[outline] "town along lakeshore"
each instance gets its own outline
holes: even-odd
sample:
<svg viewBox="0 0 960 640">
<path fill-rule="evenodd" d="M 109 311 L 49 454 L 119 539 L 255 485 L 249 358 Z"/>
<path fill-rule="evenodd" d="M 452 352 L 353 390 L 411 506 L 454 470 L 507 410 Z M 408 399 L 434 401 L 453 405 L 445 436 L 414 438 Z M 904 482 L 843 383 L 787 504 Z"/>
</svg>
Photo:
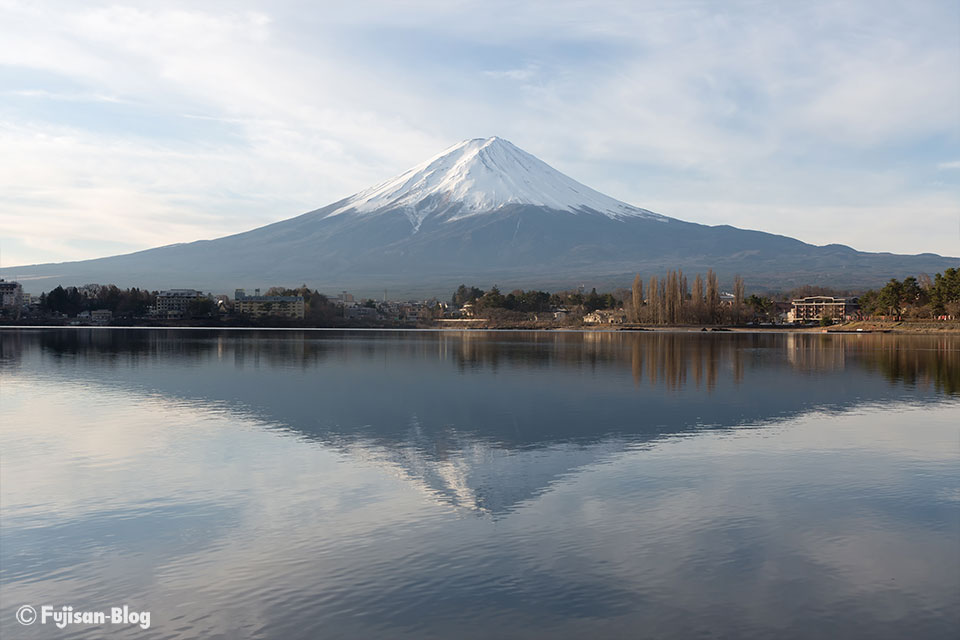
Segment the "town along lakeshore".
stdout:
<svg viewBox="0 0 960 640">
<path fill-rule="evenodd" d="M 651 277 L 646 289 L 638 273 L 631 288 L 600 293 L 594 288 L 587 294 L 583 288 L 557 292 L 515 289 L 504 295 L 496 285 L 487 290 L 461 284 L 449 299 L 397 300 L 360 298 L 346 291 L 330 297 L 304 285 L 294 289 L 271 287 L 264 293 L 237 288 L 232 296 L 185 288 L 154 291 L 95 284 L 55 289 L 37 296 L 24 293 L 20 283 L 0 281 L 0 325 L 278 327 L 300 327 L 541 329 L 576 328 L 628 329 L 701 327 L 713 330 L 734 328 L 803 330 L 818 326 L 827 331 L 951 332 L 960 330 L 960 270 L 951 268 L 932 277 L 892 279 L 881 289 L 840 295 L 825 288 L 806 286 L 778 295 L 747 294 L 746 282 L 738 276 L 733 279 L 732 293 L 722 291 L 716 273 L 708 269 L 705 279 L 697 273 L 691 289 L 682 270 L 669 271 L 665 278 Z"/>
</svg>

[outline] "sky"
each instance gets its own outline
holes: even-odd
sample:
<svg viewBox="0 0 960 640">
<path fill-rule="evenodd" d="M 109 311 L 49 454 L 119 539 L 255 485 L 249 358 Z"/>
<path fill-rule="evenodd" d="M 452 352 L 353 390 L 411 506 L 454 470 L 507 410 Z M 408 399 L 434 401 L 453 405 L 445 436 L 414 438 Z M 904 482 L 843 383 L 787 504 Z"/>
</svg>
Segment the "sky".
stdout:
<svg viewBox="0 0 960 640">
<path fill-rule="evenodd" d="M 319 208 L 391 177 L 465 139 L 500 135 L 579 181 L 625 202 L 684 220 L 762 230 L 817 244 L 842 243 L 860 250 L 960 256 L 960 3 L 951 1 L 737 2 L 497 2 L 255 2 L 243 0 L 193 2 L 0 1 L 0 267 L 86 259 L 240 232 Z"/>
</svg>

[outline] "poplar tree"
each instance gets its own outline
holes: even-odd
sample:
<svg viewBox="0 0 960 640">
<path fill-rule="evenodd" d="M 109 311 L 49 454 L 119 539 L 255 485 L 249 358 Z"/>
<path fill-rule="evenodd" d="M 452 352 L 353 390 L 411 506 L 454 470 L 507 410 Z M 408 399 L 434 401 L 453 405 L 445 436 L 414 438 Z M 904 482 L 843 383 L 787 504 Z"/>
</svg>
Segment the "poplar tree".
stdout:
<svg viewBox="0 0 960 640">
<path fill-rule="evenodd" d="M 692 297 L 692 315 L 695 322 L 699 323 L 703 321 L 704 289 L 704 283 L 701 275 L 697 274 L 694 281 L 694 285 Z"/>
<path fill-rule="evenodd" d="M 665 280 L 664 305 L 665 309 L 664 318 L 665 322 L 671 324 L 675 323 L 676 297 L 677 290 L 676 281 L 676 272 L 672 270 L 668 272 Z"/>
<path fill-rule="evenodd" d="M 658 323 L 663 324 L 666 322 L 664 300 L 665 300 L 666 280 L 659 280 L 658 285 Z"/>
<path fill-rule="evenodd" d="M 712 269 L 708 269 L 707 275 L 706 292 L 706 313 L 708 322 L 715 323 L 719 320 L 720 302 L 720 296 L 718 279 L 716 274 Z"/>
<path fill-rule="evenodd" d="M 685 322 L 689 322 L 687 305 L 688 293 L 688 285 L 686 276 L 683 273 L 681 269 L 678 273 L 679 294 L 678 311 L 678 321 Z"/>
<path fill-rule="evenodd" d="M 734 281 L 734 314 L 735 322 L 739 323 L 741 320 L 743 304 L 745 297 L 745 286 L 743 278 L 739 275 L 736 275 Z"/>
<path fill-rule="evenodd" d="M 640 322 L 641 318 L 641 313 L 643 302 L 643 284 L 639 274 L 637 274 L 634 279 L 632 287 L 632 299 L 633 321 L 636 322 Z"/>
<path fill-rule="evenodd" d="M 651 276 L 648 285 L 648 299 L 647 310 L 648 320 L 652 323 L 658 323 L 660 302 L 658 297 L 659 289 L 657 276 Z"/>
</svg>

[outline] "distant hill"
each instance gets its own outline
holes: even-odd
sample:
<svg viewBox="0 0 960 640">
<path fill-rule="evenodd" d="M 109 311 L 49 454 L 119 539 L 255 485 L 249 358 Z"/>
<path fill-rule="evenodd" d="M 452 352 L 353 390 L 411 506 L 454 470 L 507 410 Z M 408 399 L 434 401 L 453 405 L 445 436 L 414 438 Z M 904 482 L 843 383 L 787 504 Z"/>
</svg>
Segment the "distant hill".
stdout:
<svg viewBox="0 0 960 640">
<path fill-rule="evenodd" d="M 879 286 L 892 277 L 934 272 L 960 265 L 960 259 L 929 254 L 905 255 L 860 252 L 843 245 L 816 246 L 783 236 L 725 226 L 707 226 L 670 218 L 613 199 L 579 183 L 499 137 L 466 141 L 390 180 L 329 206 L 280 222 L 214 240 L 171 245 L 124 255 L 75 262 L 3 268 L 4 278 L 19 277 L 28 291 L 48 290 L 58 285 L 79 285 L 93 282 L 152 288 L 189 287 L 224 293 L 236 287 L 307 284 L 324 291 L 350 290 L 361 295 L 444 295 L 461 283 L 489 286 L 560 289 L 580 285 L 604 287 L 627 286 L 636 272 L 648 276 L 679 268 L 690 274 L 714 268 L 724 283 L 740 273 L 751 288 L 789 288 L 806 283 L 846 288 Z"/>
</svg>

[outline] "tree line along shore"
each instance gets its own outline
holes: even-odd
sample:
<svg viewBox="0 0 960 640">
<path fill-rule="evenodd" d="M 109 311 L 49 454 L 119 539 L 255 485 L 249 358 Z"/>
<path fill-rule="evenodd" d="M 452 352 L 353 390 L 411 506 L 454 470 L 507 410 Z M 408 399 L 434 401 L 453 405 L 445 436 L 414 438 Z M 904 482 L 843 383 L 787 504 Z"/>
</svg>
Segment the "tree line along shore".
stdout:
<svg viewBox="0 0 960 640">
<path fill-rule="evenodd" d="M 836 290 L 821 286 L 806 286 L 783 292 L 747 293 L 747 284 L 737 275 L 729 292 L 722 289 L 714 271 L 694 275 L 691 281 L 680 269 L 643 279 L 638 273 L 630 287 L 601 292 L 581 288 L 555 292 L 516 289 L 505 294 L 495 285 L 487 289 L 461 284 L 448 300 L 394 301 L 330 297 L 305 285 L 296 288 L 272 287 L 263 299 L 286 297 L 303 301 L 301 317 L 281 317 L 263 313 L 255 315 L 243 314 L 227 296 L 197 295 L 176 318 L 157 314 L 157 300 L 164 292 L 135 288 L 121 289 L 113 285 L 87 285 L 83 287 L 57 287 L 14 309 L 6 305 L 1 312 L 3 324 L 50 325 L 84 324 L 98 311 L 107 321 L 98 324 L 121 326 L 333 327 L 502 328 L 539 329 L 578 328 L 629 329 L 652 328 L 814 328 L 909 331 L 955 331 L 960 327 L 960 269 L 948 269 L 931 277 L 925 274 L 890 280 L 882 289 L 862 291 Z M 831 317 L 825 312 L 816 322 L 790 323 L 786 322 L 793 300 L 822 297 L 849 301 L 844 317 Z"/>
</svg>

